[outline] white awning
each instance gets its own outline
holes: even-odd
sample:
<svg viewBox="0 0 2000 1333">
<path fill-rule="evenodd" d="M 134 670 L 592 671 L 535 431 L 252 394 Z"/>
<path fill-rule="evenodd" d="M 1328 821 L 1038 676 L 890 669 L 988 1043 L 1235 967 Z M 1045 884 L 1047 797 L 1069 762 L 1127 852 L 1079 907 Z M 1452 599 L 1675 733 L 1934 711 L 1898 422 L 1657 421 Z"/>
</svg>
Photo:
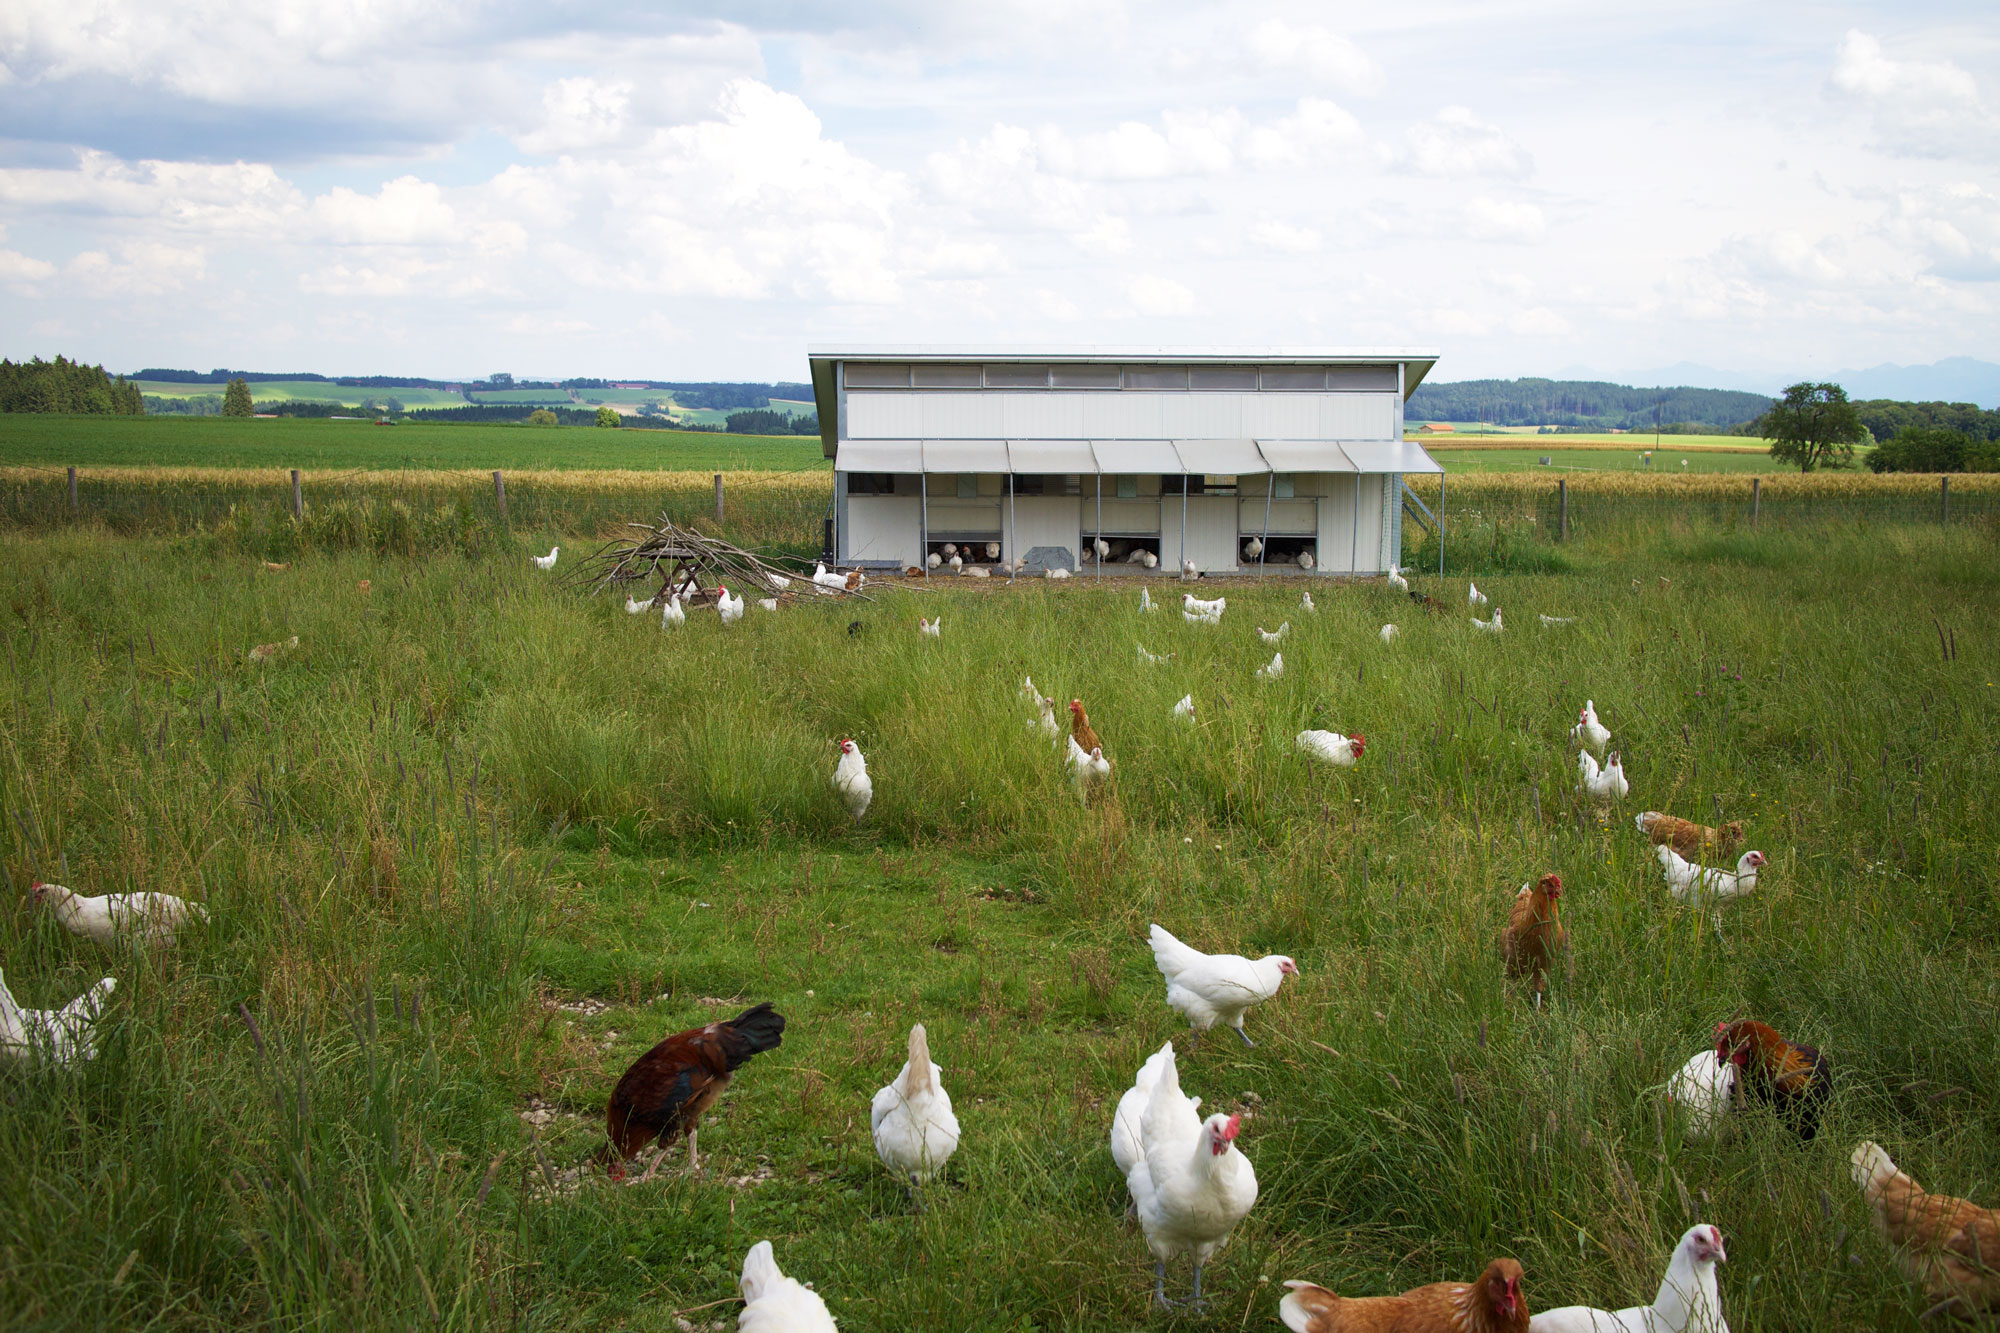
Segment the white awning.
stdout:
<svg viewBox="0 0 2000 1333">
<path fill-rule="evenodd" d="M 1184 471 L 1189 474 L 1228 475 L 1262 474 L 1272 470 L 1253 439 L 1217 439 L 1195 440 L 1175 439 L 1174 446 L 1182 461 Z"/>
<path fill-rule="evenodd" d="M 923 471 L 930 474 L 973 473 L 1003 474 L 1009 471 L 1008 447 L 1005 440 L 922 440 Z"/>
<path fill-rule="evenodd" d="M 1180 474 L 1185 470 L 1171 440 L 1139 440 L 1091 441 L 1090 446 L 1096 458 L 1098 471 L 1109 474 Z"/>
<path fill-rule="evenodd" d="M 1077 440 L 1012 440 L 1007 442 L 1013 472 L 1017 474 L 1097 474 L 1098 464 L 1089 442 Z"/>
<path fill-rule="evenodd" d="M 1351 473 L 1360 470 L 1339 444 L 1322 440 L 1260 440 L 1256 442 L 1273 471 L 1288 473 Z"/>
<path fill-rule="evenodd" d="M 1343 442 L 1341 449 L 1352 459 L 1359 470 L 1365 473 L 1441 473 L 1445 470 L 1419 445 L 1412 441 L 1387 441 L 1383 442 Z"/>
<path fill-rule="evenodd" d="M 922 471 L 922 452 L 918 442 L 909 440 L 840 440 L 836 457 L 836 470 L 843 472 L 870 473 L 916 473 Z"/>
</svg>

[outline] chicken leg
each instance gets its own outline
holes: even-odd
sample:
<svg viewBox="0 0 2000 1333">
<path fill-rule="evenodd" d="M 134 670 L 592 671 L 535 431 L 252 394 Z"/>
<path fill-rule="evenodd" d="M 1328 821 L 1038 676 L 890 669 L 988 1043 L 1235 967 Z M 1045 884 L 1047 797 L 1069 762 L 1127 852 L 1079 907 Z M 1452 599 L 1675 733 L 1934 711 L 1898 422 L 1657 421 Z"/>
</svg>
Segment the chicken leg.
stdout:
<svg viewBox="0 0 2000 1333">
<path fill-rule="evenodd" d="M 1232 1028 L 1243 1042 L 1249 1048 L 1254 1048 L 1256 1044 L 1252 1039 L 1251 1040 L 1239 1025 Z"/>
<path fill-rule="evenodd" d="M 1172 1309 L 1175 1303 L 1166 1298 L 1164 1290 L 1165 1262 L 1162 1258 L 1156 1261 L 1156 1275 L 1154 1297 L 1154 1303 L 1163 1309 Z"/>
</svg>

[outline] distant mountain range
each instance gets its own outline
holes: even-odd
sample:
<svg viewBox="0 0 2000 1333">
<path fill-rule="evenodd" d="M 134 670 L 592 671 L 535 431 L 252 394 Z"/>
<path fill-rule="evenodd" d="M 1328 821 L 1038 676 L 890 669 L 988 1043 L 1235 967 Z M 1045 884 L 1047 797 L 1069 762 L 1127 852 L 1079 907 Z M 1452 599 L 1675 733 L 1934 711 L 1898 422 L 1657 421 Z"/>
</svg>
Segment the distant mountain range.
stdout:
<svg viewBox="0 0 2000 1333">
<path fill-rule="evenodd" d="M 1952 357 L 1927 365 L 1880 364 L 1869 368 L 1841 370 L 1828 375 L 1807 373 L 1772 375 L 1723 370 L 1688 361 L 1631 375 L 1632 379 L 1664 385 L 1686 385 L 1745 391 L 1775 396 L 1788 385 L 1803 380 L 1838 382 L 1853 400 L 1889 399 L 1913 402 L 1973 403 L 1984 409 L 2000 408 L 2000 364 L 1968 357 Z"/>
</svg>

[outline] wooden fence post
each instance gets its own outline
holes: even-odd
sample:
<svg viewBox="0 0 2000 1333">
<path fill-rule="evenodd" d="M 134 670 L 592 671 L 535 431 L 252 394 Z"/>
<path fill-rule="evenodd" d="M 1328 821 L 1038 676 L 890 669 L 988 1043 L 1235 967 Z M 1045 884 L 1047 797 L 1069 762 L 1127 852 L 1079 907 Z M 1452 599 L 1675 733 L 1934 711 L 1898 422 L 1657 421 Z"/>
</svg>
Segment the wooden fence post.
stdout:
<svg viewBox="0 0 2000 1333">
<path fill-rule="evenodd" d="M 1569 535 L 1569 500 L 1566 478 L 1559 479 L 1559 541 L 1567 542 Z"/>
<path fill-rule="evenodd" d="M 1941 476 L 1941 522 L 1949 523 L 1949 475 Z"/>
<path fill-rule="evenodd" d="M 292 507 L 295 518 L 302 518 L 302 493 L 300 471 L 292 468 L 290 475 L 292 490 Z"/>
<path fill-rule="evenodd" d="M 507 505 L 503 474 L 501 470 L 494 470 L 493 477 L 499 522 L 504 526 L 507 521 Z"/>
<path fill-rule="evenodd" d="M 1752 488 L 1752 502 L 1750 514 L 1750 521 L 1752 526 L 1756 526 L 1759 519 L 1761 492 L 1761 477 L 1753 477 Z"/>
<path fill-rule="evenodd" d="M 73 517 L 77 515 L 79 511 L 77 468 L 71 465 L 67 470 L 67 483 L 69 504 Z"/>
<path fill-rule="evenodd" d="M 723 474 L 714 474 L 716 522 L 720 525 L 724 520 L 724 489 Z"/>
</svg>

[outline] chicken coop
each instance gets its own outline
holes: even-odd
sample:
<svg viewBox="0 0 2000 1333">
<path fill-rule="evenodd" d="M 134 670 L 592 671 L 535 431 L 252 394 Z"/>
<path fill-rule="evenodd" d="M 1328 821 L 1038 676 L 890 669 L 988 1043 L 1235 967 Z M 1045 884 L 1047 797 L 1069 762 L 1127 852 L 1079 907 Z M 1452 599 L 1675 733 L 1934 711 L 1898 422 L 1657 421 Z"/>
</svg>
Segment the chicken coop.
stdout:
<svg viewBox="0 0 2000 1333">
<path fill-rule="evenodd" d="M 951 559 L 1031 574 L 1055 569 L 1109 575 L 1193 566 L 1205 574 L 1377 575 L 1399 563 L 1405 515 L 1429 527 L 1435 520 L 1404 482 L 1408 474 L 1443 471 L 1419 444 L 1403 439 L 1404 403 L 1438 358 L 1435 352 L 1264 348 L 986 348 L 917 346 L 817 346 L 807 349 L 825 456 L 835 463 L 832 554 L 842 565 L 898 569 Z"/>
</svg>

